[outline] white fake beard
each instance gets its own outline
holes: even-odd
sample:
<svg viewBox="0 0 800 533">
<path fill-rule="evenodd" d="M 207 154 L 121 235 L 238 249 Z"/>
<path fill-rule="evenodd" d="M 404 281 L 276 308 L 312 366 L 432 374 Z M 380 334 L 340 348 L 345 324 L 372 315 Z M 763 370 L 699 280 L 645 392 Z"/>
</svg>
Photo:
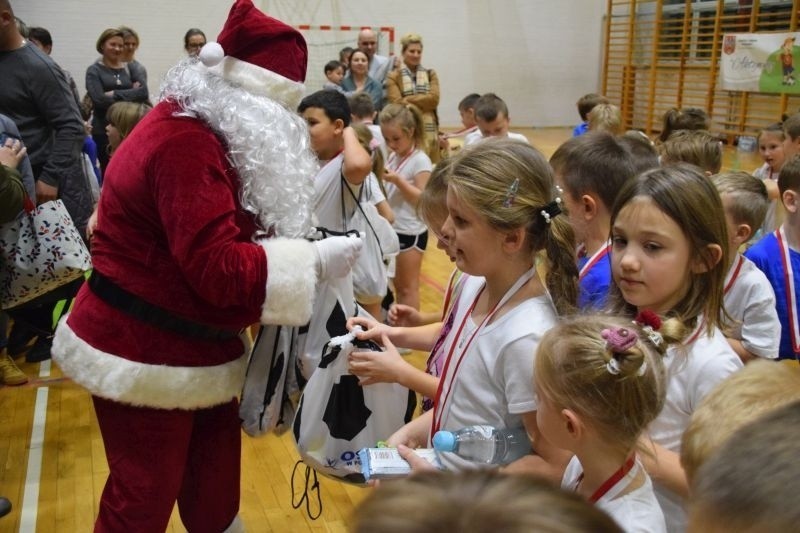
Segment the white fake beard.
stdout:
<svg viewBox="0 0 800 533">
<path fill-rule="evenodd" d="M 262 229 L 276 236 L 295 238 L 308 236 L 312 229 L 311 213 L 314 192 L 312 179 L 319 169 L 316 157 L 310 148 L 310 142 L 306 123 L 301 117 L 278 102 L 267 97 L 252 94 L 209 72 L 196 58 L 186 58 L 168 72 L 162 85 L 160 98 L 176 101 L 183 110 L 181 114 L 202 120 L 227 143 L 229 159 L 239 175 L 241 191 L 240 200 L 243 208 L 255 214 Z"/>
</svg>

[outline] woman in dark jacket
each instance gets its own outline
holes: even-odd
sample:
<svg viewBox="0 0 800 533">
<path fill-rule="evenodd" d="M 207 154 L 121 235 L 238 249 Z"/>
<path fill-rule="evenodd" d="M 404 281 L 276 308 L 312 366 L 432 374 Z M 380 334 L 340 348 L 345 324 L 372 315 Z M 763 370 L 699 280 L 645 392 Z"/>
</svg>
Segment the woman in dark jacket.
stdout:
<svg viewBox="0 0 800 533">
<path fill-rule="evenodd" d="M 101 170 L 105 172 L 109 157 L 107 149 L 108 141 L 105 129 L 107 124 L 106 111 L 116 101 L 148 102 L 148 90 L 145 79 L 140 79 L 140 69 L 131 69 L 123 60 L 123 32 L 118 29 L 105 29 L 97 40 L 96 49 L 102 56 L 97 61 L 88 67 L 86 74 L 86 87 L 93 104 L 92 136 L 97 146 Z"/>
</svg>

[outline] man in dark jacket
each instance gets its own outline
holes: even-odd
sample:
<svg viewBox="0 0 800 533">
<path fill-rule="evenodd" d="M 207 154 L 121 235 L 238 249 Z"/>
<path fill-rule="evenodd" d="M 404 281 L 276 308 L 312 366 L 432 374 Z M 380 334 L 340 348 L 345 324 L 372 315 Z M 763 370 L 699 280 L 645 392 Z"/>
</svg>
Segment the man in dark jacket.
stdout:
<svg viewBox="0 0 800 533">
<path fill-rule="evenodd" d="M 93 202 L 89 178 L 84 171 L 82 149 L 85 132 L 79 110 L 62 70 L 40 49 L 23 38 L 18 29 L 9 0 L 0 0 L 0 71 L 3 80 L 0 84 L 0 113 L 8 116 L 14 121 L 27 148 L 35 180 L 36 203 L 40 204 L 51 200 L 61 199 L 80 233 L 84 234 L 87 221 L 93 209 Z M 77 286 L 67 286 L 51 297 L 43 296 L 41 304 L 14 316 L 16 324 L 29 326 L 27 333 L 15 328 L 17 335 L 12 335 L 9 352 L 18 352 L 35 336 L 39 337 L 36 344 L 28 353 L 28 361 L 40 361 L 49 358 L 53 325 L 52 313 L 55 301 L 73 296 Z"/>
</svg>

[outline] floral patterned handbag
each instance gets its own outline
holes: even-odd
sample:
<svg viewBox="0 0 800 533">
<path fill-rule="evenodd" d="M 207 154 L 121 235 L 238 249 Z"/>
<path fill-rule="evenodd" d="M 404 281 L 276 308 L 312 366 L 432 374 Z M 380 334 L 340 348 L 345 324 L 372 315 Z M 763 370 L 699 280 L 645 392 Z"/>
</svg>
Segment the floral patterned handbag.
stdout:
<svg viewBox="0 0 800 533">
<path fill-rule="evenodd" d="M 78 278 L 91 268 L 90 254 L 62 201 L 58 200 L 47 202 L 37 207 L 26 197 L 24 209 L 16 220 L 0 226 L 0 252 L 2 256 L 2 267 L 0 271 L 0 305 L 4 310 L 16 307 Z"/>
</svg>

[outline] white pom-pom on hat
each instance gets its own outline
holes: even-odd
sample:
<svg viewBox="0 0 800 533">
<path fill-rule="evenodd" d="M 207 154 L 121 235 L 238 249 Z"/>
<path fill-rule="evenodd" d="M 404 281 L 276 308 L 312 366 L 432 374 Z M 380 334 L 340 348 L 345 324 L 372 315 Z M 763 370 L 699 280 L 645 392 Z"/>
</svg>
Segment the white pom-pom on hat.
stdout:
<svg viewBox="0 0 800 533">
<path fill-rule="evenodd" d="M 217 75 L 250 93 L 265 96 L 278 101 L 290 109 L 295 109 L 303 95 L 308 56 L 306 42 L 298 30 L 259 11 L 251 0 L 236 0 L 225 23 L 215 42 L 209 42 L 200 50 L 199 59 L 206 67 L 210 74 Z"/>
<path fill-rule="evenodd" d="M 207 67 L 211 67 L 215 66 L 221 62 L 225 56 L 224 50 L 220 44 L 211 40 L 204 45 L 198 55 L 199 60 Z"/>
</svg>

